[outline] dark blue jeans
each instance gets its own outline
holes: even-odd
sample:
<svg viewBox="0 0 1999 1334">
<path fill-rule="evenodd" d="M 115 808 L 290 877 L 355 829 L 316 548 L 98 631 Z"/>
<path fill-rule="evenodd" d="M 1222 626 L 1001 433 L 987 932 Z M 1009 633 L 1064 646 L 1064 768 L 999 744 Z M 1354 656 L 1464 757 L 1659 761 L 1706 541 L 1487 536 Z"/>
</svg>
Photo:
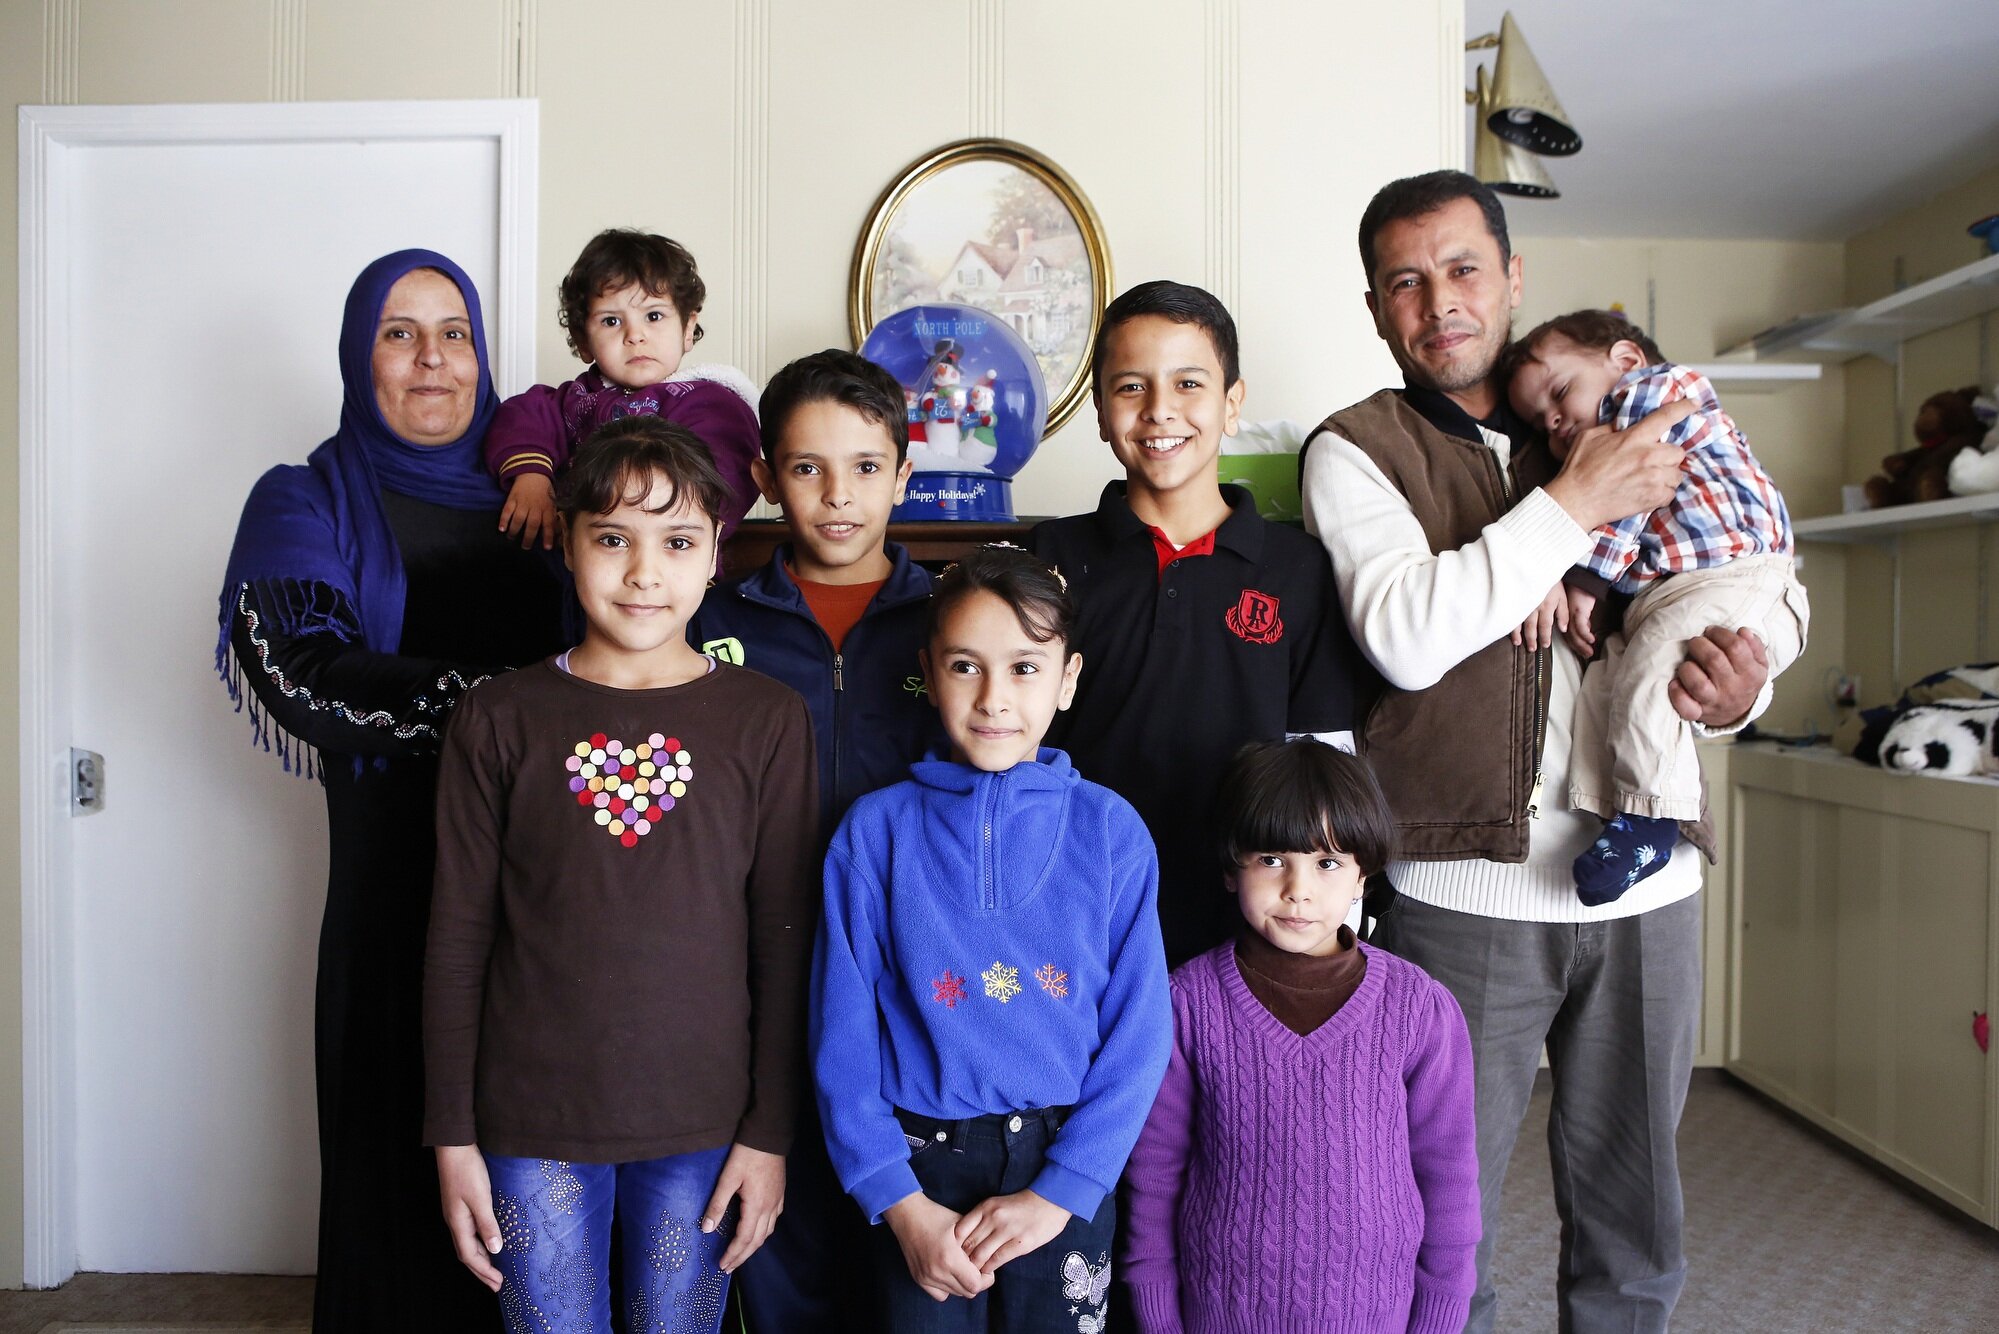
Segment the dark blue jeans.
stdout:
<svg viewBox="0 0 1999 1334">
<path fill-rule="evenodd" d="M 610 1250 L 614 1214 L 620 1234 L 621 1281 L 626 1331 L 650 1333 L 667 1330 L 712 1334 L 719 1328 L 729 1278 L 717 1268 L 731 1229 L 727 1221 L 713 1233 L 703 1234 L 697 1226 L 728 1154 L 727 1147 L 611 1166 L 485 1154 L 503 1246 L 494 1261 L 505 1279 L 498 1298 L 509 1334 L 543 1334 L 548 1330 L 611 1331 Z"/>
<path fill-rule="evenodd" d="M 993 1286 L 973 1299 L 932 1300 L 912 1279 L 893 1231 L 885 1224 L 873 1229 L 877 1261 L 886 1303 L 886 1328 L 901 1334 L 1031 1334 L 1055 1331 L 1100 1334 L 1107 1315 L 1115 1216 L 1115 1195 L 1107 1195 L 1093 1219 L 1074 1217 L 1053 1241 L 998 1268 Z M 962 1214 L 986 1199 L 1027 1189 L 1043 1166 L 1064 1114 L 1058 1108 L 941 1122 L 898 1111 L 912 1153 L 911 1166 L 926 1197 Z"/>
</svg>

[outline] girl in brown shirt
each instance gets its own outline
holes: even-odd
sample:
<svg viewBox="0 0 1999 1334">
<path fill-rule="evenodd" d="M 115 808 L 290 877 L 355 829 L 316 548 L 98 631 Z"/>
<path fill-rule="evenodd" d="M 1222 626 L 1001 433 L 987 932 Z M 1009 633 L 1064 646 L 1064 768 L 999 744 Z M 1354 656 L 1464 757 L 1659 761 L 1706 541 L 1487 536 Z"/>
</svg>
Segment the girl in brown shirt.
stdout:
<svg viewBox="0 0 1999 1334">
<path fill-rule="evenodd" d="M 805 704 L 789 687 L 694 652 L 684 630 L 716 568 L 718 519 L 729 493 L 699 439 L 654 417 L 633 417 L 607 425 L 580 449 L 558 492 L 565 553 L 588 626 L 582 645 L 555 659 L 489 681 L 467 694 L 446 736 L 438 794 L 438 856 L 425 974 L 426 1143 L 436 1146 L 445 1218 L 463 1264 L 497 1293 L 510 1330 L 610 1329 L 609 1245 L 614 1214 L 622 1236 L 622 1295 L 629 1328 L 717 1329 L 729 1274 L 763 1243 L 779 1211 L 802 1062 L 803 1000 L 817 910 L 815 761 Z"/>
</svg>

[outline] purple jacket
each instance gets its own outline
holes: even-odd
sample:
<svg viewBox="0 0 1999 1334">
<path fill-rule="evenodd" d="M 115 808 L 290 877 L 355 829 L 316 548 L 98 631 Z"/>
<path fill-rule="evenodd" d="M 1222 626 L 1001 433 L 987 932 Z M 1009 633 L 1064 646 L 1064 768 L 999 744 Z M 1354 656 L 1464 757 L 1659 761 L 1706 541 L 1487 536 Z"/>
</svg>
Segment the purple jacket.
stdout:
<svg viewBox="0 0 1999 1334">
<path fill-rule="evenodd" d="M 556 386 L 537 385 L 501 403 L 485 439 L 484 454 L 487 468 L 504 486 L 530 471 L 552 476 L 567 464 L 576 446 L 594 430 L 611 421 L 634 415 L 654 415 L 690 430 L 707 444 L 734 500 L 721 516 L 725 539 L 758 497 L 749 467 L 760 451 L 760 431 L 752 400 L 756 391 L 746 377 L 728 367 L 704 366 L 683 371 L 680 376 L 639 390 L 627 390 L 608 381 L 593 367 L 578 378 Z"/>
<path fill-rule="evenodd" d="M 1363 944 L 1366 972 L 1355 995 L 1321 1027 L 1301 1037 L 1256 1001 L 1237 968 L 1232 943 L 1183 964 L 1170 979 L 1176 1038 L 1167 1074 L 1126 1173 L 1131 1191 L 1123 1265 L 1143 1334 L 1230 1334 L 1305 1329 L 1322 1332 L 1402 1330 L 1457 1334 L 1465 1322 L 1476 1281 L 1474 1252 L 1481 1233 L 1471 1051 L 1465 1021 L 1448 991 L 1413 964 Z"/>
</svg>

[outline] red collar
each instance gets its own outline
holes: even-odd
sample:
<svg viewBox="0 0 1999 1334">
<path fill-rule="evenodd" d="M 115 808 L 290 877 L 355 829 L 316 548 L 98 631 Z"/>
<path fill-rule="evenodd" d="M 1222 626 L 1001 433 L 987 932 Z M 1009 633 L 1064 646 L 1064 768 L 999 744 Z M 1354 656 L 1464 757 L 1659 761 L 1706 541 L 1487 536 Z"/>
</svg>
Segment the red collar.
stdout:
<svg viewBox="0 0 1999 1334">
<path fill-rule="evenodd" d="M 1157 573 L 1162 579 L 1168 564 L 1177 559 L 1213 555 L 1215 547 L 1215 531 L 1210 532 L 1176 549 L 1166 534 L 1159 528 L 1147 525 L 1147 530 L 1152 538 L 1157 564 Z"/>
</svg>

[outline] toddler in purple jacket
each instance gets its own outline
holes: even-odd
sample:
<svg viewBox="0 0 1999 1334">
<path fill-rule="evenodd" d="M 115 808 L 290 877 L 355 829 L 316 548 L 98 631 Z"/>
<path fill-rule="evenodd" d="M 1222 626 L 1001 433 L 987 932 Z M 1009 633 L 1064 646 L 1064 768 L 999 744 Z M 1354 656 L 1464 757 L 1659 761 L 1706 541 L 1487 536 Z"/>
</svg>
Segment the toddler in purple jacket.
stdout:
<svg viewBox="0 0 1999 1334">
<path fill-rule="evenodd" d="M 1251 743 L 1236 754 L 1222 783 L 1225 879 L 1245 919 L 1236 939 L 1191 960 L 1170 976 L 1174 1043 L 1167 1074 L 1127 1170 L 1129 1195 L 1124 1272 L 1143 1334 L 1407 1330 L 1457 1334 L 1467 1318 L 1481 1228 L 1471 1051 L 1464 1018 L 1450 994 L 1417 966 L 1358 942 L 1345 922 L 1366 878 L 1387 863 L 1395 824 L 1366 762 L 1315 740 Z"/>
<path fill-rule="evenodd" d="M 718 516 L 724 540 L 757 497 L 750 466 L 761 450 L 753 384 L 741 371 L 723 365 L 682 366 L 682 359 L 702 336 L 699 319 L 707 294 L 691 253 L 670 238 L 629 229 L 608 229 L 589 240 L 559 286 L 560 318 L 572 350 L 590 366 L 581 376 L 556 386 L 537 385 L 501 403 L 486 437 L 483 454 L 489 471 L 508 491 L 499 526 L 526 546 L 556 542 L 554 478 L 565 469 L 575 448 L 602 425 L 629 416 L 656 416 L 690 430 L 708 449 L 730 493 Z"/>
</svg>

